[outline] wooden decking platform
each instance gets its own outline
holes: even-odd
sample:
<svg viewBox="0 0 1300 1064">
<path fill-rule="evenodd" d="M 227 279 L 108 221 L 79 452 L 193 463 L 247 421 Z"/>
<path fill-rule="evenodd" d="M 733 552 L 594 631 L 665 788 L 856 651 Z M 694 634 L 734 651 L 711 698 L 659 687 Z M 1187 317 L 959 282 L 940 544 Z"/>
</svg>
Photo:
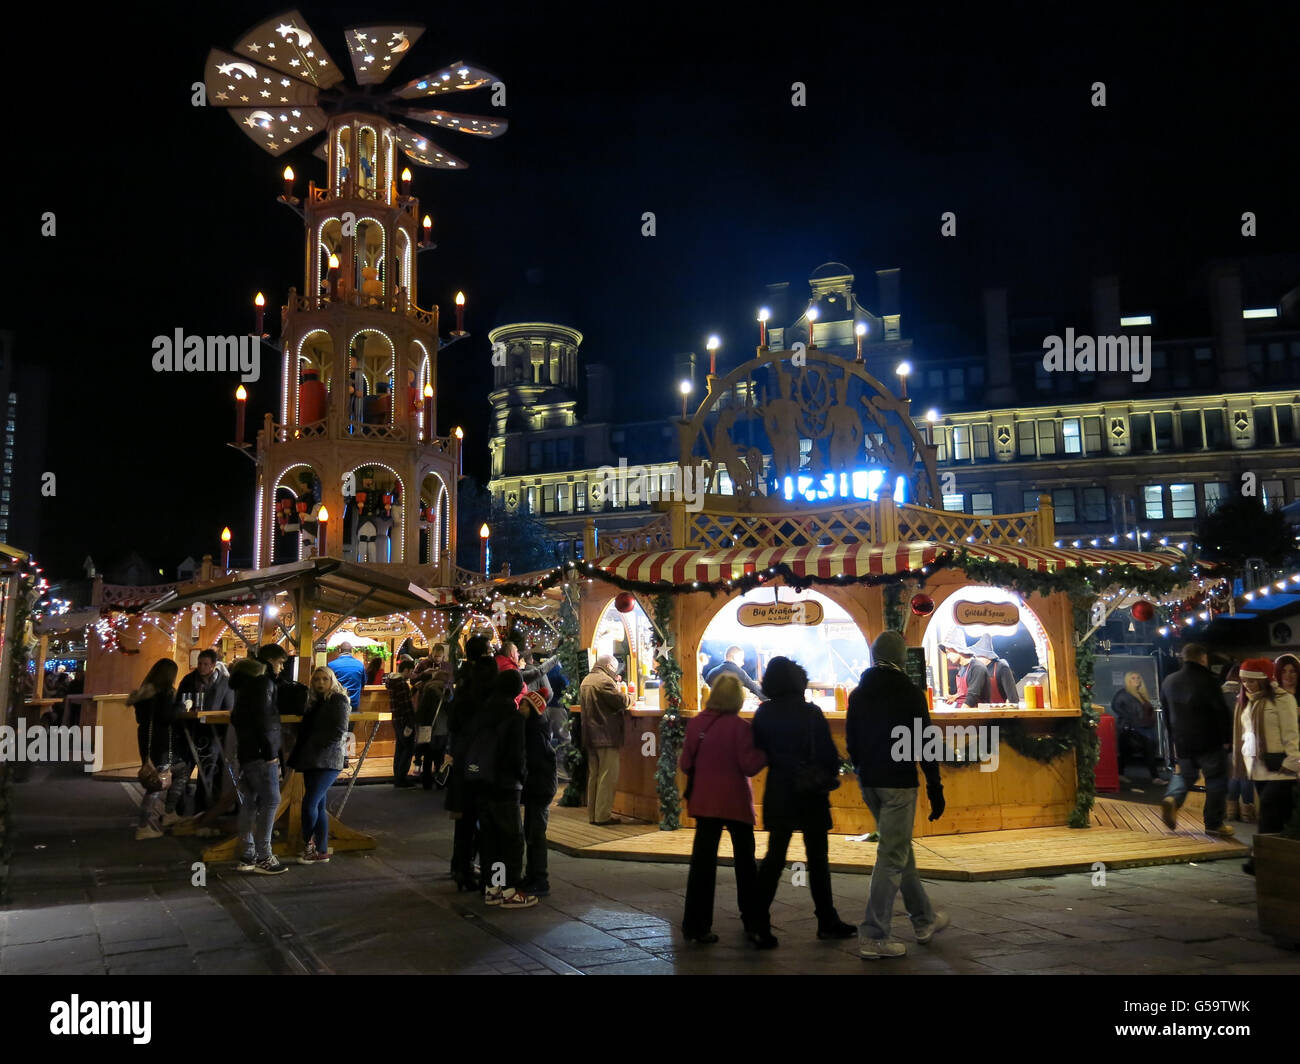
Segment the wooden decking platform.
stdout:
<svg viewBox="0 0 1300 1064">
<path fill-rule="evenodd" d="M 1243 857 L 1250 851 L 1244 844 L 1205 836 L 1199 812 L 1183 809 L 1176 832 L 1166 828 L 1157 807 L 1098 797 L 1089 831 L 1062 827 L 1034 828 L 927 837 L 913 842 L 920 874 L 928 878 L 973 881 L 1092 871 L 1099 861 L 1108 870 L 1135 867 Z M 586 808 L 553 807 L 547 835 L 551 847 L 572 856 L 646 862 L 689 863 L 694 830 L 660 831 L 656 825 L 637 823 L 602 828 L 588 823 Z M 829 853 L 832 872 L 869 874 L 874 866 L 876 843 L 848 841 L 848 836 L 830 835 Z M 787 861 L 805 860 L 800 835 L 791 840 Z M 721 863 L 731 863 L 730 840 L 724 832 L 719 854 Z M 756 832 L 759 856 L 766 848 L 766 832 Z"/>
</svg>

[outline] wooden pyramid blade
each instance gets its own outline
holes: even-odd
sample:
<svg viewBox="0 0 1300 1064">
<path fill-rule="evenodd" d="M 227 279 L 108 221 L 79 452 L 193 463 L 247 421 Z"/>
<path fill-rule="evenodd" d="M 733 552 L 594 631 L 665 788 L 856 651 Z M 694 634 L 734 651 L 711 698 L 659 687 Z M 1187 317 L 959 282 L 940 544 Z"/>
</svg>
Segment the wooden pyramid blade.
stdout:
<svg viewBox="0 0 1300 1064">
<path fill-rule="evenodd" d="M 215 49 L 209 54 L 205 67 L 205 84 L 208 105 L 235 108 L 265 106 L 272 108 L 290 105 L 315 105 L 320 91 L 312 86 L 293 79 L 260 64 L 245 60 L 234 54 Z"/>
<path fill-rule="evenodd" d="M 508 126 L 507 120 L 431 109 L 427 110 L 408 110 L 405 116 L 409 119 L 425 122 L 433 125 L 491 139 L 502 135 Z"/>
<path fill-rule="evenodd" d="M 317 107 L 288 108 L 284 107 L 255 107 L 251 108 L 233 108 L 228 112 L 246 134 L 257 144 L 272 155 L 278 155 L 300 144 L 326 130 L 327 117 L 324 111 Z"/>
<path fill-rule="evenodd" d="M 369 26 L 351 27 L 345 31 L 345 39 L 358 85 L 375 85 L 383 82 L 423 34 L 425 28 L 420 24 L 384 23 Z"/>
<path fill-rule="evenodd" d="M 418 99 L 460 91 L 468 91 L 491 85 L 498 79 L 489 72 L 465 63 L 454 63 L 443 69 L 415 79 L 395 91 L 394 96 L 403 99 Z"/>
<path fill-rule="evenodd" d="M 332 60 L 299 12 L 291 10 L 270 19 L 246 33 L 236 44 L 234 50 L 240 57 L 249 58 L 268 67 L 322 89 L 329 88 L 343 80 L 344 74 Z"/>
<path fill-rule="evenodd" d="M 398 142 L 406 155 L 420 165 L 437 168 L 453 170 L 465 170 L 467 166 L 464 161 L 445 151 L 424 136 L 405 126 L 399 124 L 394 127 Z"/>
</svg>

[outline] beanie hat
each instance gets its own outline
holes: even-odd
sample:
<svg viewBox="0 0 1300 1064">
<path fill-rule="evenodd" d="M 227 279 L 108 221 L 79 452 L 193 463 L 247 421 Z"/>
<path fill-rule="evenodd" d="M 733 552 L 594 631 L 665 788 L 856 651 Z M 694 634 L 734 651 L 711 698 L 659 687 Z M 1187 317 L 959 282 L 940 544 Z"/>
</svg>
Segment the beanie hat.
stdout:
<svg viewBox="0 0 1300 1064">
<path fill-rule="evenodd" d="M 528 702 L 539 715 L 545 713 L 546 709 L 546 701 L 539 691 L 527 691 L 522 694 L 520 701 L 521 703 Z"/>
<path fill-rule="evenodd" d="M 1273 663 L 1265 658 L 1246 659 L 1241 663 L 1239 674 L 1241 680 L 1258 680 L 1273 681 L 1275 672 Z"/>
<path fill-rule="evenodd" d="M 901 633 L 891 630 L 886 630 L 880 634 L 872 644 L 872 661 L 877 664 L 890 664 L 902 668 L 906 659 L 906 644 Z"/>
</svg>

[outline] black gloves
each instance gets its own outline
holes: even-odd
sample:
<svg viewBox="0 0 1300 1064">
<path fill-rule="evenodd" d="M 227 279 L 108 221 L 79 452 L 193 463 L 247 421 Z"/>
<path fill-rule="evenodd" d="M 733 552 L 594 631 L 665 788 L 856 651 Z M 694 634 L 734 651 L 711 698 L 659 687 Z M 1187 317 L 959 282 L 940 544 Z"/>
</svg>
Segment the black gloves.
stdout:
<svg viewBox="0 0 1300 1064">
<path fill-rule="evenodd" d="M 943 814 L 946 807 L 942 784 L 936 783 L 927 785 L 927 796 L 931 810 L 929 817 L 930 822 L 938 820 Z"/>
</svg>

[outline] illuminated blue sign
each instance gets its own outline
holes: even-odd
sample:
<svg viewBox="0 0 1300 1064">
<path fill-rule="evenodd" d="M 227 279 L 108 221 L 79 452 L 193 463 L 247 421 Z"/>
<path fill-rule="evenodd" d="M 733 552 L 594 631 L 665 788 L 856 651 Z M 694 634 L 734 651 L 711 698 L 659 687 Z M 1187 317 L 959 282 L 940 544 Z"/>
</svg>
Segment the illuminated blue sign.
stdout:
<svg viewBox="0 0 1300 1064">
<path fill-rule="evenodd" d="M 796 492 L 808 501 L 813 502 L 842 498 L 876 501 L 886 478 L 886 471 L 878 469 L 839 473 L 827 473 L 819 481 L 808 475 L 800 475 L 795 484 L 795 478 L 786 475 L 780 482 L 780 490 L 786 500 L 792 501 Z M 900 474 L 896 479 L 893 496 L 896 503 L 906 502 L 906 478 Z"/>
</svg>

